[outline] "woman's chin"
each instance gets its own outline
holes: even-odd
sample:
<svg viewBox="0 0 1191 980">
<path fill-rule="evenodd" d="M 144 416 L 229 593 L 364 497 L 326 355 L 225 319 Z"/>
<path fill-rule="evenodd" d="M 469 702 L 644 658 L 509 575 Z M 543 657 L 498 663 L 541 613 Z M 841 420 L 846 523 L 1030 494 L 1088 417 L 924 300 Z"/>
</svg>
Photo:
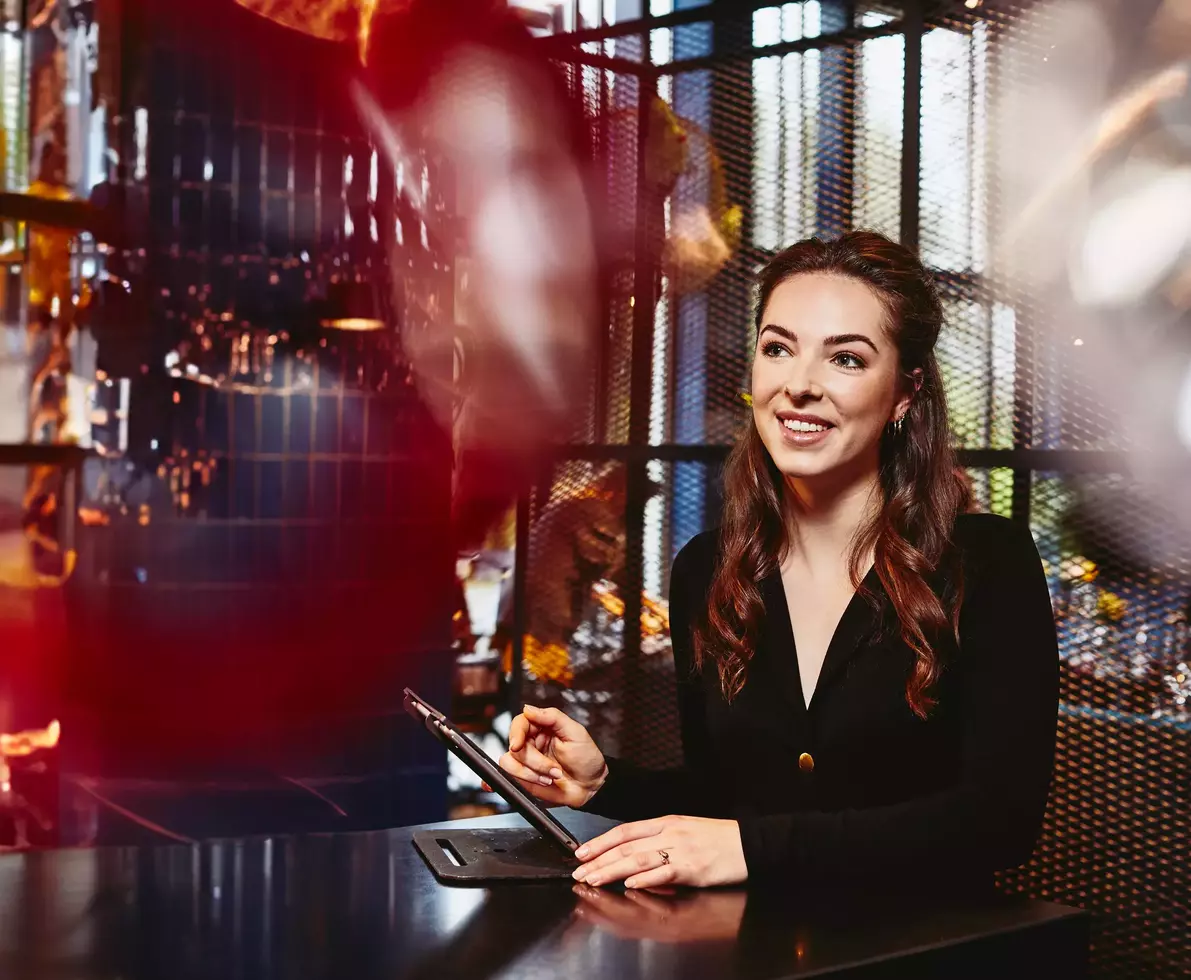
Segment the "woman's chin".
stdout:
<svg viewBox="0 0 1191 980">
<path fill-rule="evenodd" d="M 771 455 L 778 470 L 786 481 L 812 482 L 829 487 L 840 487 L 866 481 L 877 474 L 878 466 L 875 457 L 869 465 L 868 460 L 851 456 L 843 457 L 837 452 L 811 452 L 786 448 Z"/>
<path fill-rule="evenodd" d="M 776 456 L 774 460 L 779 472 L 788 480 L 804 480 L 819 479 L 830 476 L 837 468 L 833 460 L 804 453 L 786 451 Z"/>
</svg>

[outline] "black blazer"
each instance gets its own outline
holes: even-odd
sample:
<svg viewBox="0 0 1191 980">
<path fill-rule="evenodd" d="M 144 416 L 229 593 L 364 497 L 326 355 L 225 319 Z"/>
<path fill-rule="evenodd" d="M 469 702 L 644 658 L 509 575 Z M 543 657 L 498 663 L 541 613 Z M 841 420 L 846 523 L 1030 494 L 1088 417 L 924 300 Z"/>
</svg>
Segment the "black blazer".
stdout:
<svg viewBox="0 0 1191 980">
<path fill-rule="evenodd" d="M 718 548 L 715 531 L 698 535 L 677 554 L 671 575 L 670 614 L 685 765 L 679 770 L 648 771 L 611 757 L 607 782 L 584 809 L 626 821 L 678 813 L 737 819 L 751 883 L 768 880 L 854 889 L 856 885 L 933 890 L 936 885 L 987 886 L 994 872 L 1028 860 L 1038 835 L 1052 775 L 1058 704 L 1058 653 L 1049 593 L 1039 557 L 1028 530 L 994 515 L 963 515 L 953 535 L 961 556 L 965 589 L 960 618 L 960 644 L 946 655 L 935 708 L 924 722 L 906 705 L 905 686 L 915 658 L 898 634 L 896 616 L 874 570 L 865 581 L 880 601 L 880 608 L 854 595 L 831 641 L 809 708 L 804 703 L 793 632 L 779 574 L 762 581 L 766 617 L 743 689 L 730 706 L 722 696 L 714 665 L 692 672 L 691 614 L 707 597 Z"/>
</svg>

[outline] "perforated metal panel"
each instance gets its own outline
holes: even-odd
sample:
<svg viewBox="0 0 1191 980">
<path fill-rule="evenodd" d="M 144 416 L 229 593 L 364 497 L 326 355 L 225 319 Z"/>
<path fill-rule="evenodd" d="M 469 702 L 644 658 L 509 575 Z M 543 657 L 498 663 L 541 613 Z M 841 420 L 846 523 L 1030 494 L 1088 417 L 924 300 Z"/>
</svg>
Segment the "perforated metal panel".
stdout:
<svg viewBox="0 0 1191 980">
<path fill-rule="evenodd" d="M 901 18 L 917 4 L 805 2 L 767 5 L 721 3 L 693 10 L 653 2 L 654 21 L 583 36 L 586 54 L 640 60 L 642 35 L 651 40 L 642 73 L 683 123 L 693 164 L 679 176 L 663 208 L 663 239 L 674 238 L 677 218 L 700 206 L 714 212 L 716 189 L 741 210 L 740 234 L 711 277 L 693 287 L 659 254 L 632 253 L 636 268 L 660 270 L 652 314 L 610 318 L 608 365 L 594 387 L 621 406 L 619 418 L 541 479 L 531 513 L 525 627 L 540 614 L 533 591 L 561 568 L 535 546 L 549 535 L 546 499 L 560 500 L 611 459 L 639 480 L 610 532 L 629 557 L 617 589 L 643 589 L 644 607 L 666 592 L 669 561 L 689 536 L 717 523 L 719 463 L 743 419 L 751 355 L 751 277 L 773 251 L 802 237 L 868 226 L 916 244 L 937 277 L 949 319 L 937 349 L 950 401 L 952 430 L 971 486 L 972 507 L 1029 524 L 1045 563 L 1060 633 L 1063 686 L 1056 779 L 1037 853 L 1025 868 L 1001 876 L 1001 887 L 1085 907 L 1095 912 L 1093 967 L 1097 977 L 1177 977 L 1191 972 L 1187 916 L 1191 722 L 1186 711 L 1189 553 L 1156 502 L 1125 474 L 1131 434 L 1110 417 L 1085 355 L 1093 341 L 1061 317 L 1053 289 L 1027 288 L 1047 270 L 1030 268 L 1010 281 L 993 255 L 998 237 L 1018 216 L 1022 196 L 1005 161 L 1014 127 L 1006 91 L 1028 94 L 1050 77 L 1051 59 L 1075 59 L 1047 5 L 1010 2 L 931 4 L 920 46 Z M 673 698 L 656 644 L 647 622 L 639 638 L 603 606 L 596 631 L 577 607 L 562 660 L 577 667 L 565 680 L 545 680 L 526 662 L 526 684 L 589 722 L 602 746 L 657 766 L 676 753 Z M 609 157 L 613 220 L 621 226 L 642 220 L 623 155 Z M 597 118 L 613 111 L 593 94 L 607 91 L 611 68 L 580 69 Z M 614 669 L 597 677 L 577 668 L 595 634 Z M 579 589 L 587 609 L 600 606 L 586 584 Z M 647 473 L 660 487 L 653 499 L 643 493 Z M 569 533 L 581 535 L 586 522 L 575 513 Z M 648 328 L 648 344 L 631 345 Z"/>
<path fill-rule="evenodd" d="M 1187 583 L 1191 570 L 1189 556 L 1172 554 L 1166 562 L 1155 562 L 1150 546 L 1171 522 L 1134 481 L 1116 475 L 1067 477 L 1035 473 L 1031 495 L 1031 528 L 1049 569 L 1063 662 L 1062 698 L 1055 780 L 1039 846 L 1030 864 L 1001 876 L 1002 887 L 1085 907 L 1093 912 L 1093 959 L 1097 975 L 1119 977 L 1183 977 L 1190 970 L 1188 888 L 1188 844 L 1191 827 L 1191 729 L 1185 707 L 1187 680 Z"/>
</svg>

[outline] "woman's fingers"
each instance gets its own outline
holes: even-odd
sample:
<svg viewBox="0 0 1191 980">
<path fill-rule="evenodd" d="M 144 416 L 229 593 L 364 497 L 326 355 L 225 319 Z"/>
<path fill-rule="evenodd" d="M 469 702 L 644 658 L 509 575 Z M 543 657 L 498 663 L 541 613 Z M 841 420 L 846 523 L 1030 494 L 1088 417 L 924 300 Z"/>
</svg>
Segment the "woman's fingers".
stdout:
<svg viewBox="0 0 1191 980">
<path fill-rule="evenodd" d="M 540 752 L 531 742 L 526 745 L 523 751 L 516 755 L 518 759 L 540 776 L 546 776 L 552 779 L 558 779 L 564 777 L 564 772 L 555 761 Z"/>
<path fill-rule="evenodd" d="M 662 852 L 667 848 L 664 819 L 623 824 L 588 842 L 576 850 L 576 858 L 584 862 L 572 873 L 575 879 L 593 885 L 602 885 L 614 880 L 621 880 L 634 873 L 642 872 L 663 864 Z"/>
<path fill-rule="evenodd" d="M 517 752 L 521 750 L 529 736 L 530 722 L 524 714 L 518 714 L 511 721 L 508 742 L 510 751 Z"/>
<path fill-rule="evenodd" d="M 584 727 L 556 708 L 540 708 L 528 704 L 524 706 L 524 714 L 531 723 L 551 735 L 570 741 L 578 741 L 589 737 Z"/>
<path fill-rule="evenodd" d="M 508 740 L 510 751 L 519 752 L 526 744 L 534 744 L 540 750 L 545 750 L 549 743 L 553 731 L 550 727 L 551 721 L 544 726 L 526 713 L 515 715 L 511 723 Z M 556 709 L 532 709 L 536 711 L 556 711 Z"/>
<path fill-rule="evenodd" d="M 598 869 L 584 872 L 583 868 L 577 869 L 584 874 L 580 880 L 591 886 L 600 886 L 619 881 L 625 881 L 626 887 L 649 887 L 668 884 L 673 881 L 675 870 L 672 865 L 662 863 L 655 853 L 637 852 L 625 856 L 603 865 Z"/>
<path fill-rule="evenodd" d="M 528 793 L 538 799 L 550 805 L 570 805 L 572 801 L 568 800 L 566 793 L 562 790 L 551 780 L 547 779 L 545 783 L 534 773 L 513 759 L 506 753 L 499 761 L 500 767 Z M 510 765 L 517 767 L 516 771 L 509 768 Z"/>
<path fill-rule="evenodd" d="M 516 779 L 525 791 L 540 801 L 550 806 L 571 805 L 566 795 L 556 784 L 544 785 L 535 780 Z"/>
<path fill-rule="evenodd" d="M 667 817 L 623 823 L 588 841 L 576 851 L 576 855 L 580 860 L 591 861 L 608 851 L 632 841 L 657 835 L 665 829 Z"/>
<path fill-rule="evenodd" d="M 525 764 L 511 753 L 507 752 L 497 761 L 500 768 L 513 776 L 526 782 L 546 786 L 551 785 L 553 781 L 548 775 L 540 774 Z"/>
<path fill-rule="evenodd" d="M 625 881 L 626 894 L 631 894 L 634 889 L 652 889 L 665 886 L 674 881 L 676 873 L 671 866 L 667 865 L 646 872 L 628 877 Z"/>
<path fill-rule="evenodd" d="M 565 774 L 556 761 L 545 755 L 536 748 L 533 739 L 528 739 L 520 750 L 515 750 L 510 747 L 509 755 L 522 766 L 533 771 L 535 776 L 551 779 L 563 778 Z"/>
</svg>

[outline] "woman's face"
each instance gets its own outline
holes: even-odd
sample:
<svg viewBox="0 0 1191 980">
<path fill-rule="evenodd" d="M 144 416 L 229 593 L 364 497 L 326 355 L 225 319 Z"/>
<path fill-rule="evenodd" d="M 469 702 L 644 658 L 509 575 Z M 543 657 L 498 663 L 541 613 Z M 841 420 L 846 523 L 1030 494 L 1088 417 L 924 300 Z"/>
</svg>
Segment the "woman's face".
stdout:
<svg viewBox="0 0 1191 980">
<path fill-rule="evenodd" d="M 877 471 L 880 439 L 885 426 L 905 412 L 911 398 L 907 386 L 901 383 L 898 352 L 884 327 L 886 312 L 876 294 L 865 284 L 838 275 L 800 274 L 776 286 L 763 311 L 752 372 L 753 419 L 763 442 L 780 472 L 789 479 L 814 480 L 831 477 L 847 480 Z"/>
</svg>

